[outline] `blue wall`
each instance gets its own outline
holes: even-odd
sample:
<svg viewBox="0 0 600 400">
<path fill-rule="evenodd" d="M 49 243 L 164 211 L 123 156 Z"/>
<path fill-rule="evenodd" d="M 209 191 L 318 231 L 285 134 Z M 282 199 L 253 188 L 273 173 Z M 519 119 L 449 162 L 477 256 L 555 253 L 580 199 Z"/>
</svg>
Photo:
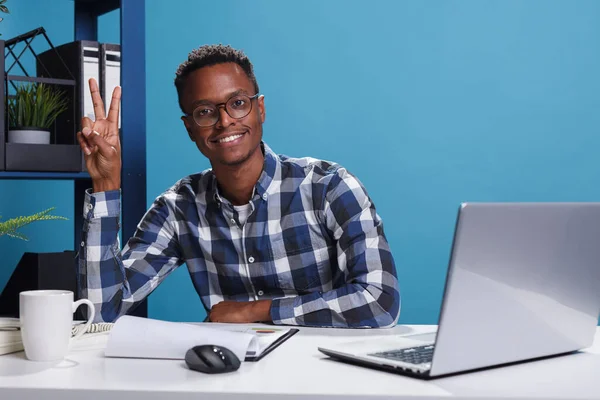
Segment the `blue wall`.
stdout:
<svg viewBox="0 0 600 400">
<path fill-rule="evenodd" d="M 401 323 L 437 323 L 455 216 L 460 201 L 600 200 L 598 154 L 600 143 L 600 3 L 596 1 L 396 1 L 328 1 L 276 2 L 268 0 L 218 2 L 179 0 L 166 7 L 147 7 L 148 160 L 172 160 L 166 169 L 163 163 L 148 164 L 148 202 L 181 176 L 209 166 L 188 138 L 180 121 L 173 81 L 174 71 L 190 50 L 202 44 L 220 42 L 244 49 L 253 61 L 267 108 L 265 139 L 276 152 L 297 156 L 309 155 L 339 162 L 359 177 L 368 189 L 384 221 L 385 230 L 397 262 L 403 299 Z M 197 320 L 204 316 L 183 267 L 158 288 L 149 301 L 152 317 L 177 320 Z"/>
<path fill-rule="evenodd" d="M 276 152 L 297 156 L 312 156 L 340 162 L 361 179 L 374 200 L 397 261 L 403 300 L 401 323 L 436 323 L 456 212 L 460 201 L 599 201 L 597 154 L 600 120 L 600 4 L 596 1 L 471 1 L 437 2 L 382 0 L 368 4 L 353 0 L 278 2 L 268 0 L 216 2 L 189 0 L 174 0 L 166 7 L 147 1 L 147 51 L 148 203 L 182 176 L 205 169 L 209 164 L 190 141 L 180 121 L 173 81 L 175 69 L 193 48 L 206 43 L 226 43 L 245 50 L 253 62 L 267 108 L 265 139 Z M 58 205 L 60 214 L 70 216 L 72 190 L 68 184 L 0 183 L 0 209 L 4 216 L 38 210 L 49 205 Z M 150 317 L 171 320 L 202 320 L 205 315 L 185 268 L 180 268 L 150 296 Z M 55 42 L 72 40 L 72 3 L 68 1 L 40 10 L 45 1 L 18 1 L 39 6 L 11 5 L 25 10 L 36 9 L 35 14 L 23 16 L 23 21 L 39 17 L 37 25 L 56 25 Z M 69 222 L 48 222 L 36 228 L 35 252 L 44 246 L 71 247 L 72 235 Z M 11 254 L 23 250 L 1 238 L 0 249 Z M 106 16 L 99 25 L 111 28 L 119 24 L 115 16 Z M 10 37 L 7 16 L 0 28 L 5 37 Z M 9 267 L 0 265 L 0 287 Z M 16 203 L 13 184 L 22 192 Z"/>
</svg>

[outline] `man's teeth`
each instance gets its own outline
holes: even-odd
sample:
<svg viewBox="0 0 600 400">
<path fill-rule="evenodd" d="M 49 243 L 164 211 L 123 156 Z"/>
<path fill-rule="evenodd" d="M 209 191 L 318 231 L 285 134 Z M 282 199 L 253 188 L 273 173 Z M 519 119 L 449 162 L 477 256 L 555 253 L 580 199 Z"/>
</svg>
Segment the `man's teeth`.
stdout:
<svg viewBox="0 0 600 400">
<path fill-rule="evenodd" d="M 242 137 L 243 134 L 237 134 L 239 135 L 235 135 L 223 138 L 218 141 L 220 143 L 230 142 L 237 139 L 238 138 Z"/>
</svg>

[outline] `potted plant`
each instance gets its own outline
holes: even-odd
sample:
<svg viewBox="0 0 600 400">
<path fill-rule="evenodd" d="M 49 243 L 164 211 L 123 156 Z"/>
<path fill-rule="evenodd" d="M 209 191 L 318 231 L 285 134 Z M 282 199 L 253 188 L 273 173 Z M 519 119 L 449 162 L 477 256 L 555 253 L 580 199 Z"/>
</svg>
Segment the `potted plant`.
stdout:
<svg viewBox="0 0 600 400">
<path fill-rule="evenodd" d="M 8 99 L 9 128 L 8 135 L 8 143 L 50 144 L 50 129 L 58 116 L 68 108 L 68 99 L 64 96 L 63 92 L 43 83 L 28 83 L 17 86 L 15 95 Z"/>
<path fill-rule="evenodd" d="M 29 239 L 17 230 L 22 227 L 36 221 L 47 220 L 68 220 L 66 218 L 59 216 L 50 215 L 50 212 L 54 210 L 54 207 L 48 209 L 32 215 L 31 216 L 17 217 L 0 223 L 0 236 L 5 235 L 20 239 L 27 241 Z"/>
</svg>

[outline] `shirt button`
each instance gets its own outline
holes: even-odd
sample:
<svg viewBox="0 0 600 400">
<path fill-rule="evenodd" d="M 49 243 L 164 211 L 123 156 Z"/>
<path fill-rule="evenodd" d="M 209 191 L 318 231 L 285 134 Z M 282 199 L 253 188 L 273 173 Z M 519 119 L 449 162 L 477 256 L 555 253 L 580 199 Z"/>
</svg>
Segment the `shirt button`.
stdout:
<svg viewBox="0 0 600 400">
<path fill-rule="evenodd" d="M 257 294 L 260 296 L 264 295 L 264 292 L 261 290 L 259 290 Z"/>
<path fill-rule="evenodd" d="M 88 210 L 92 210 L 93 209 L 93 205 L 92 204 L 88 204 Z"/>
<path fill-rule="evenodd" d="M 248 259 L 249 262 L 252 263 L 255 261 L 254 257 L 250 256 Z"/>
<path fill-rule="evenodd" d="M 262 196 L 262 198 L 266 201 L 268 196 L 267 195 L 265 192 Z"/>
<path fill-rule="evenodd" d="M 234 220 L 232 217 L 231 222 L 232 224 L 236 224 L 235 218 Z"/>
<path fill-rule="evenodd" d="M 80 245 L 82 246 L 80 247 L 84 247 L 85 245 L 84 241 L 82 241 Z"/>
</svg>

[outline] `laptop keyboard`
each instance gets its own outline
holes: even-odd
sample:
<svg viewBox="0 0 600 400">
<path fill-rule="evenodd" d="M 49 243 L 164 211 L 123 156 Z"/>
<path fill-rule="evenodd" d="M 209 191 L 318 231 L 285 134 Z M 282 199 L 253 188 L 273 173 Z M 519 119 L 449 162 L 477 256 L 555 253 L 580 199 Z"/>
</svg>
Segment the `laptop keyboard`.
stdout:
<svg viewBox="0 0 600 400">
<path fill-rule="evenodd" d="M 367 355 L 383 358 L 414 364 L 420 364 L 431 363 L 433 355 L 434 345 L 426 345 L 422 346 L 374 353 Z"/>
</svg>

